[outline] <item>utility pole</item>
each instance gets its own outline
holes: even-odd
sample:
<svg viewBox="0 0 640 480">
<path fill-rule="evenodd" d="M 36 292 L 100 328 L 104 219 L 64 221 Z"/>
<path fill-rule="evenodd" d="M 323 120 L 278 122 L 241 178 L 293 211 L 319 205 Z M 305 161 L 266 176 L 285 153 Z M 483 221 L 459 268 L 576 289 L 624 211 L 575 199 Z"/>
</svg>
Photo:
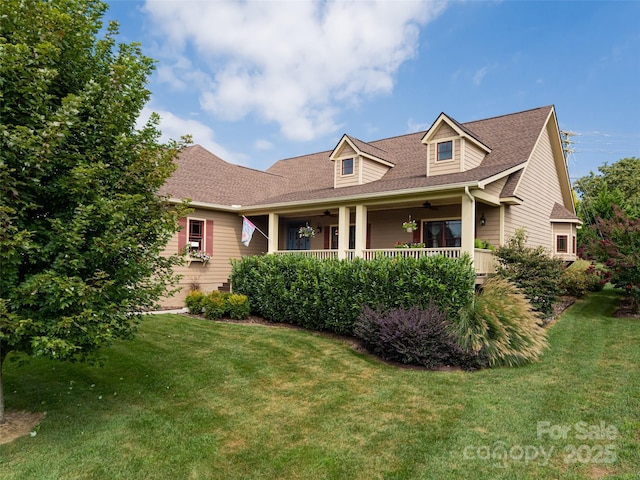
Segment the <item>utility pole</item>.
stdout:
<svg viewBox="0 0 640 480">
<path fill-rule="evenodd" d="M 563 153 L 564 155 L 565 161 L 567 161 L 568 156 L 574 152 L 574 149 L 570 146 L 575 142 L 571 141 L 571 137 L 575 136 L 576 134 L 575 132 L 564 130 L 566 131 L 560 131 L 561 140 Z"/>
</svg>

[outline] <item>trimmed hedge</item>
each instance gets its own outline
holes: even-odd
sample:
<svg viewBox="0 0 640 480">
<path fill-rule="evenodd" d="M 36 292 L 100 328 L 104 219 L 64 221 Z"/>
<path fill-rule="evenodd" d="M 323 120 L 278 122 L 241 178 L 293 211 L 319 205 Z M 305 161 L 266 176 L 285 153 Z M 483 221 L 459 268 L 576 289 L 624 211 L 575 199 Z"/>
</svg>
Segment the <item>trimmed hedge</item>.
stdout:
<svg viewBox="0 0 640 480">
<path fill-rule="evenodd" d="M 231 280 L 235 291 L 248 296 L 254 313 L 268 320 L 288 323 L 316 330 L 326 330 L 341 334 L 353 334 L 353 325 L 365 305 L 384 309 L 417 307 L 426 308 L 432 303 L 452 319 L 456 317 L 459 310 L 471 302 L 474 293 L 475 273 L 468 255 L 456 260 L 440 256 L 423 257 L 418 259 L 381 257 L 373 260 L 320 260 L 302 255 L 289 254 L 244 257 L 240 260 L 232 260 Z"/>
</svg>

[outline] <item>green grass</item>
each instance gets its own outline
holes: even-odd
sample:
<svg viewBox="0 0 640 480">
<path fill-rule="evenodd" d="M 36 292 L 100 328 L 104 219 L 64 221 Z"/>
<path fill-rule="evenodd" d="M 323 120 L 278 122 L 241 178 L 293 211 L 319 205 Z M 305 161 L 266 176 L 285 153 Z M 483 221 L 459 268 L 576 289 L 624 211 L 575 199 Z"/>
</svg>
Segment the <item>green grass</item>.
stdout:
<svg viewBox="0 0 640 480">
<path fill-rule="evenodd" d="M 616 296 L 610 289 L 579 301 L 549 331 L 549 349 L 539 363 L 523 367 L 475 372 L 434 372 L 396 368 L 354 351 L 344 342 L 300 330 L 252 325 L 219 323 L 173 315 L 151 316 L 143 323 L 136 341 L 119 343 L 105 351 L 105 367 L 30 359 L 21 364 L 7 361 L 5 373 L 6 401 L 9 409 L 48 412 L 35 437 L 24 437 L 0 447 L 0 479 L 393 479 L 543 479 L 636 478 L 640 467 L 640 321 L 611 318 Z M 611 424 L 620 432 L 614 440 L 578 439 L 574 428 L 564 440 L 537 436 L 538 422 L 571 427 L 582 421 L 589 425 Z M 581 447 L 581 460 L 591 460 L 611 444 L 616 458 L 615 463 L 565 463 L 572 446 Z M 518 459 L 519 447 L 553 448 L 549 461 Z M 512 452 L 505 461 L 483 457 L 500 445 Z"/>
</svg>

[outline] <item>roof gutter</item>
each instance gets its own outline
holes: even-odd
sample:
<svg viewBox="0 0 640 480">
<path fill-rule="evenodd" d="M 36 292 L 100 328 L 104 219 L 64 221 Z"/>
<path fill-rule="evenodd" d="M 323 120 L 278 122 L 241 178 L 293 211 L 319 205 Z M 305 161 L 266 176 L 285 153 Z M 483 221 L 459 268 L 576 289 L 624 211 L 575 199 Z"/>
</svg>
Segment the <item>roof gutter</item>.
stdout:
<svg viewBox="0 0 640 480">
<path fill-rule="evenodd" d="M 455 184 L 442 185 L 427 187 L 418 187 L 399 191 L 383 192 L 378 192 L 340 197 L 333 197 L 303 201 L 280 202 L 278 203 L 247 206 L 240 207 L 245 212 L 263 210 L 270 210 L 288 207 L 309 207 L 326 206 L 328 203 L 339 204 L 377 199 L 382 199 L 392 197 L 407 197 L 420 194 L 456 190 L 464 188 L 465 192 L 469 192 L 469 187 L 479 187 L 479 181 L 463 182 Z"/>
<path fill-rule="evenodd" d="M 203 202 L 195 201 L 188 201 L 188 206 L 192 207 L 216 210 L 227 212 L 239 213 L 242 208 L 242 205 L 231 205 L 231 206 L 219 204 L 215 204 Z M 166 200 L 172 204 L 183 204 L 184 200 L 172 197 Z"/>
</svg>

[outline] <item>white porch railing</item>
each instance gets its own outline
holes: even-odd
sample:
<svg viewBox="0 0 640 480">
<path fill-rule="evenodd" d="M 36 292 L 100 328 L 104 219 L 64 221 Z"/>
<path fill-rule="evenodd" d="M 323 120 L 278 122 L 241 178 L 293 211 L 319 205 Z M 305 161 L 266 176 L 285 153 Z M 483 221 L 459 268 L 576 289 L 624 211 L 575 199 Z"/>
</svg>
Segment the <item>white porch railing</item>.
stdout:
<svg viewBox="0 0 640 480">
<path fill-rule="evenodd" d="M 463 255 L 460 247 L 447 247 L 445 248 L 400 248 L 378 249 L 368 249 L 363 251 L 362 258 L 366 260 L 370 260 L 380 256 L 390 258 L 395 258 L 399 257 L 408 258 L 417 258 L 425 256 L 429 256 L 442 255 L 449 258 L 459 258 Z M 474 264 L 476 272 L 480 274 L 495 273 L 496 261 L 492 251 L 484 249 L 474 249 Z M 303 255 L 313 257 L 320 259 L 338 259 L 338 250 L 281 250 L 274 253 L 280 255 L 292 254 Z M 356 250 L 346 250 L 346 258 L 349 260 L 356 258 Z"/>
<path fill-rule="evenodd" d="M 458 247 L 447 247 L 445 248 L 401 248 L 379 249 L 368 249 L 363 252 L 363 258 L 369 260 L 380 256 L 384 257 L 395 258 L 399 257 L 408 258 L 419 258 L 425 256 L 432 256 L 441 255 L 450 258 L 459 258 L 461 255 L 461 249 Z"/>
<path fill-rule="evenodd" d="M 281 255 L 294 254 L 307 256 L 314 257 L 320 259 L 334 259 L 338 258 L 338 250 L 280 250 L 274 253 L 277 255 Z"/>
</svg>

